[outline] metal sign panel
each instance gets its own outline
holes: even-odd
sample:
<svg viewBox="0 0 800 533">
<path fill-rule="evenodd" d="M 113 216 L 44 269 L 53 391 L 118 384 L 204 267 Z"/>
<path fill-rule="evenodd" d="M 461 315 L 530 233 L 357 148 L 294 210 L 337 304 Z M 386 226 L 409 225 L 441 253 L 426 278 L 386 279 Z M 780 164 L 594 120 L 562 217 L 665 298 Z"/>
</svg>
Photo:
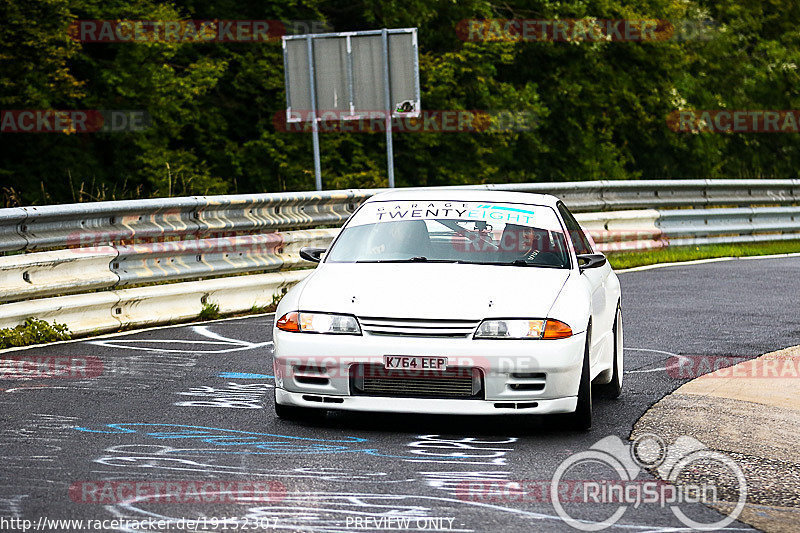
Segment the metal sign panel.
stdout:
<svg viewBox="0 0 800 533">
<path fill-rule="evenodd" d="M 353 120 L 367 117 L 374 118 L 384 116 L 390 109 L 392 116 L 415 117 L 420 115 L 420 100 L 417 34 L 416 28 L 283 36 L 283 42 L 287 107 L 287 122 L 307 122 L 316 117 L 320 120 Z"/>
</svg>

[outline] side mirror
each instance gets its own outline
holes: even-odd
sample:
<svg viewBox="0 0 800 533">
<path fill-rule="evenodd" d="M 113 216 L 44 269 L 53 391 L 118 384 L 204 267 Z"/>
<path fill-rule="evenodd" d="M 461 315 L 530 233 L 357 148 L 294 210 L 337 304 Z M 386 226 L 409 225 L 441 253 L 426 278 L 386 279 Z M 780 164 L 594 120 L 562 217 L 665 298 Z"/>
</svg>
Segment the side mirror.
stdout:
<svg viewBox="0 0 800 533">
<path fill-rule="evenodd" d="M 317 263 L 319 263 L 321 259 L 321 255 L 326 252 L 326 248 L 308 247 L 302 247 L 299 252 L 300 257 L 305 260 Z"/>
<path fill-rule="evenodd" d="M 581 254 L 577 256 L 579 269 L 582 272 L 587 269 L 597 268 L 602 266 L 607 263 L 607 258 L 602 254 Z"/>
</svg>

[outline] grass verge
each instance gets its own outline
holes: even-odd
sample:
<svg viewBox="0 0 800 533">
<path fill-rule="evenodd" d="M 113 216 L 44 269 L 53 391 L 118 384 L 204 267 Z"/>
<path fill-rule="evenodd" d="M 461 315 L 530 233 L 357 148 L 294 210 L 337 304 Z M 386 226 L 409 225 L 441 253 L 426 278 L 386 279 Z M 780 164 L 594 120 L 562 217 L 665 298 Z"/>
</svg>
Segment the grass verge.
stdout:
<svg viewBox="0 0 800 533">
<path fill-rule="evenodd" d="M 660 263 L 676 262 L 723 257 L 738 257 L 781 254 L 800 252 L 800 240 L 775 241 L 773 242 L 759 243 L 723 244 L 696 246 L 679 246 L 653 250 L 625 252 L 610 252 L 606 254 L 610 263 L 615 270 Z"/>
</svg>

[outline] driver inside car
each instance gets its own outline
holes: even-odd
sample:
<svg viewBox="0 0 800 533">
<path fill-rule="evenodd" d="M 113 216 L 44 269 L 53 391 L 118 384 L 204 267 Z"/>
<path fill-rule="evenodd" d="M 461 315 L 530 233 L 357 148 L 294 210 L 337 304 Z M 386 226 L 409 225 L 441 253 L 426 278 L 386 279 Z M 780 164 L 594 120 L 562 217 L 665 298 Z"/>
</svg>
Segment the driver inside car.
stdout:
<svg viewBox="0 0 800 533">
<path fill-rule="evenodd" d="M 521 260 L 531 264 L 561 266 L 561 261 L 558 255 L 554 253 L 556 250 L 547 230 L 512 224 L 507 224 L 503 231 L 499 248 L 506 261 L 510 262 Z"/>
<path fill-rule="evenodd" d="M 389 254 L 392 259 L 407 259 L 413 257 L 424 257 L 430 254 L 430 239 L 426 224 L 423 220 L 414 220 L 412 221 L 400 221 L 384 222 L 376 225 L 370 240 L 372 246 L 370 251 L 374 254 Z"/>
</svg>

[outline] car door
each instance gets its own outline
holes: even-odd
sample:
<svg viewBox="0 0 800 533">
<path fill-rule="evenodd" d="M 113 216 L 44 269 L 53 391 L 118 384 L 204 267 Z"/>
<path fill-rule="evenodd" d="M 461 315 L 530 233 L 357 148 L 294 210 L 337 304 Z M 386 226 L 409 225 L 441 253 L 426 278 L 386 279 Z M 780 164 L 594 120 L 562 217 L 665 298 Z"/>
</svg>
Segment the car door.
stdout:
<svg viewBox="0 0 800 533">
<path fill-rule="evenodd" d="M 595 367 L 600 363 L 606 364 L 613 356 L 611 332 L 615 308 L 614 303 L 608 301 L 606 284 L 611 270 L 611 266 L 607 263 L 601 267 L 584 270 L 580 277 L 585 280 L 591 297 L 592 331 L 591 346 L 592 366 Z M 590 254 L 595 252 L 590 241 L 577 221 L 563 203 L 559 202 L 558 209 L 563 219 L 573 245 L 577 254 Z"/>
</svg>

